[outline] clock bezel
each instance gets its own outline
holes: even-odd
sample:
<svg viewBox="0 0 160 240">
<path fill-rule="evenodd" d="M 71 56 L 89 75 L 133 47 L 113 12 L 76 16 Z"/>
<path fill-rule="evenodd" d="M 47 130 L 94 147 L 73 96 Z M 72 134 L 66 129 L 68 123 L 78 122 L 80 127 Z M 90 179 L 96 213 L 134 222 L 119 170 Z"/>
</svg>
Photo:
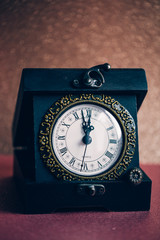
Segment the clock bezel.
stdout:
<svg viewBox="0 0 160 240">
<path fill-rule="evenodd" d="M 54 103 L 52 105 L 44 116 L 40 126 L 39 139 L 40 154 L 43 161 L 50 171 L 52 173 L 58 178 L 71 181 L 74 180 L 114 180 L 118 178 L 124 172 L 125 172 L 132 160 L 134 154 L 136 143 L 136 139 L 135 124 L 133 119 L 129 112 L 116 100 L 114 98 L 105 95 L 87 94 L 71 95 L 71 94 L 63 97 Z M 92 176 L 84 176 L 71 172 L 62 165 L 55 155 L 52 146 L 52 142 L 51 138 L 53 130 L 58 118 L 67 110 L 76 105 L 83 104 L 86 103 L 90 103 L 101 106 L 107 110 L 115 117 L 119 124 L 121 128 L 123 136 L 123 149 L 119 157 L 113 166 L 103 173 Z"/>
</svg>

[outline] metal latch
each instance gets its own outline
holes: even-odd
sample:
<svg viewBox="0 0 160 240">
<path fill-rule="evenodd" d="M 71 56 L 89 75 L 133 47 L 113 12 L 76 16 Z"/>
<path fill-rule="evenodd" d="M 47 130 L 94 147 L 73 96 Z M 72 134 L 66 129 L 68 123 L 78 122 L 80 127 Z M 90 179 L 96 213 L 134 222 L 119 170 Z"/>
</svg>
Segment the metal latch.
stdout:
<svg viewBox="0 0 160 240">
<path fill-rule="evenodd" d="M 78 188 L 77 190 L 78 194 L 82 195 L 99 196 L 97 195 L 101 196 L 104 195 L 105 191 L 105 186 L 101 184 L 80 184 L 79 183 Z"/>
<path fill-rule="evenodd" d="M 104 77 L 103 72 L 105 72 L 109 71 L 111 67 L 109 67 L 111 66 L 107 63 L 99 65 L 90 68 L 90 69 L 87 70 L 82 79 L 74 79 L 73 82 L 73 86 L 77 88 L 100 88 L 105 82 L 105 81 Z"/>
</svg>

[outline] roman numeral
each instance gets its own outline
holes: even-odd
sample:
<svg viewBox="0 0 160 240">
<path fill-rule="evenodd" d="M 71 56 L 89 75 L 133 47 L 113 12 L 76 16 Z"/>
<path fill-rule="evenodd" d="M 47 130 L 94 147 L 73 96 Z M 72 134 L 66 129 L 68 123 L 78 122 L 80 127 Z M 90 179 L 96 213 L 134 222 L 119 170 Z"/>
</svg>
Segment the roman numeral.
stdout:
<svg viewBox="0 0 160 240">
<path fill-rule="evenodd" d="M 67 127 L 68 129 L 70 126 L 70 125 L 63 122 L 62 125 Z"/>
<path fill-rule="evenodd" d="M 65 136 L 58 136 L 58 140 L 65 140 Z"/>
<path fill-rule="evenodd" d="M 82 167 L 81 165 L 81 170 L 86 171 L 88 171 L 88 168 L 87 163 L 84 163 Z"/>
<path fill-rule="evenodd" d="M 66 154 L 67 152 L 67 148 L 65 146 L 64 148 L 60 149 L 60 151 L 62 155 L 62 156 Z"/>
<path fill-rule="evenodd" d="M 72 166 L 73 166 L 76 160 L 74 157 L 70 160 L 69 164 Z"/>
<path fill-rule="evenodd" d="M 87 109 L 86 112 L 87 110 L 87 117 L 91 117 L 91 113 L 92 113 L 91 109 Z"/>
<path fill-rule="evenodd" d="M 115 127 L 112 126 L 108 128 L 107 127 L 107 131 L 109 131 L 113 129 Z"/>
<path fill-rule="evenodd" d="M 100 168 L 102 167 L 102 164 L 98 161 L 97 161 L 99 169 Z"/>
<path fill-rule="evenodd" d="M 79 118 L 78 114 L 76 113 L 78 112 L 74 112 L 73 114 L 75 118 L 75 120 L 78 120 Z"/>
<path fill-rule="evenodd" d="M 116 144 L 117 142 L 117 140 L 113 139 L 109 139 L 109 143 Z"/>
<path fill-rule="evenodd" d="M 113 154 L 108 151 L 105 153 L 106 156 L 111 159 L 113 155 Z"/>
</svg>

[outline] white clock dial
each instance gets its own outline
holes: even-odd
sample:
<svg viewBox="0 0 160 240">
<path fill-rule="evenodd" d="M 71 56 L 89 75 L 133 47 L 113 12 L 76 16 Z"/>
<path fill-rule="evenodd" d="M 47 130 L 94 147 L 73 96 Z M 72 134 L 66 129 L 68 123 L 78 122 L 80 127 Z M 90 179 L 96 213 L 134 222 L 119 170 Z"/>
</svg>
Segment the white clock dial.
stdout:
<svg viewBox="0 0 160 240">
<path fill-rule="evenodd" d="M 69 171 L 77 175 L 86 177 L 90 177 L 101 174 L 111 168 L 115 164 L 119 157 L 122 151 L 123 143 L 123 137 L 121 128 L 118 122 L 114 116 L 107 110 L 100 105 L 86 103 L 84 104 L 79 104 L 75 105 L 64 112 L 60 115 L 53 128 L 51 139 L 51 143 L 53 150 L 55 156 L 62 166 Z"/>
</svg>

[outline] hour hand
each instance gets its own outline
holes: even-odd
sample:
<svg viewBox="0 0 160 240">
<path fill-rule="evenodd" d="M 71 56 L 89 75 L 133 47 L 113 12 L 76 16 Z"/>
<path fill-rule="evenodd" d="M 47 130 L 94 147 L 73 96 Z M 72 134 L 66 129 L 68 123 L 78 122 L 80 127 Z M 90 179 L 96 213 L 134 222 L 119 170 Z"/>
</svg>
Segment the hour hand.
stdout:
<svg viewBox="0 0 160 240">
<path fill-rule="evenodd" d="M 85 132 L 87 128 L 87 124 L 84 117 L 83 110 L 81 110 L 82 117 L 83 123 L 82 121 L 82 125 L 84 132 Z"/>
</svg>

